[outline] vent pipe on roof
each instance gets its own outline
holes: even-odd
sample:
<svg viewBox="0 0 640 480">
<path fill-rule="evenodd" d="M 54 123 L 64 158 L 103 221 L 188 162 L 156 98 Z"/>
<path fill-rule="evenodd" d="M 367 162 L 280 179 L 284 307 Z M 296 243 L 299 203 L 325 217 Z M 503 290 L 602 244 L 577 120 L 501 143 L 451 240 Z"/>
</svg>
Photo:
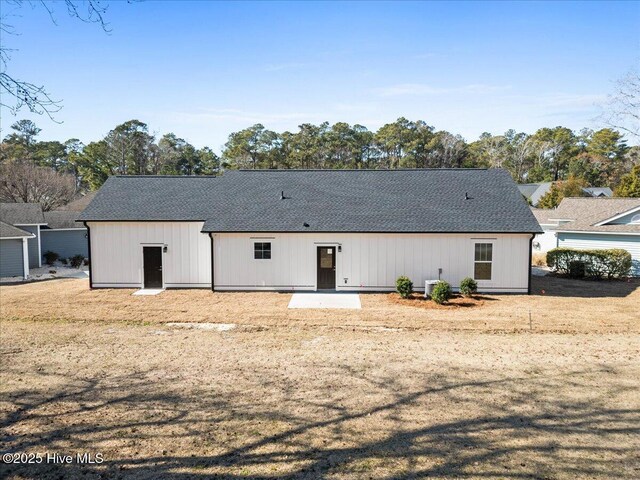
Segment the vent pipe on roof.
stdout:
<svg viewBox="0 0 640 480">
<path fill-rule="evenodd" d="M 471 198 L 468 194 L 468 192 L 465 192 L 465 200 L 470 200 Z"/>
<path fill-rule="evenodd" d="M 286 198 L 284 194 L 284 191 L 281 191 L 281 194 L 280 199 L 283 200 Z"/>
</svg>

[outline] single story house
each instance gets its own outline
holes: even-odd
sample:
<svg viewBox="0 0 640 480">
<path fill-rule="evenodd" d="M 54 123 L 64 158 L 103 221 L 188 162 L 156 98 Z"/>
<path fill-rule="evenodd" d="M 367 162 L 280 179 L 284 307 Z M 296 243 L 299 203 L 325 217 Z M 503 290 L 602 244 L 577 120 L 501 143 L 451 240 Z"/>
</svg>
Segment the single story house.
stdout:
<svg viewBox="0 0 640 480">
<path fill-rule="evenodd" d="M 533 242 L 534 251 L 544 252 L 557 247 L 585 249 L 608 249 L 619 248 L 629 251 L 633 260 L 632 274 L 640 277 L 640 198 L 619 198 L 595 197 L 593 198 L 564 198 L 556 209 L 545 210 L 533 208 L 533 212 L 545 233 L 536 237 Z"/>
<path fill-rule="evenodd" d="M 40 203 L 0 203 L 0 221 L 18 228 L 34 235 L 28 238 L 28 262 L 30 268 L 37 268 L 42 266 L 41 247 L 41 229 L 46 223 Z"/>
<path fill-rule="evenodd" d="M 394 291 L 396 278 L 404 274 L 412 279 L 417 290 L 424 289 L 425 280 L 446 279 L 455 288 L 464 277 L 475 277 L 482 292 L 525 292 L 529 291 L 531 240 L 541 229 L 508 172 L 498 169 L 428 169 L 420 170 L 262 170 L 228 171 L 221 177 L 193 176 L 111 176 L 79 217 L 89 230 L 90 280 L 91 288 L 209 288 L 213 290 L 338 291 Z"/>
<path fill-rule="evenodd" d="M 29 246 L 28 242 L 36 238 L 34 234 L 4 222 L 0 220 L 0 277 L 23 277 L 25 280 L 29 274 Z"/>
<path fill-rule="evenodd" d="M 57 253 L 62 258 L 69 258 L 79 254 L 88 259 L 88 235 L 87 230 L 83 223 L 75 221 L 79 214 L 77 211 L 51 211 L 43 213 L 47 225 L 40 229 L 42 254 L 49 251 Z"/>
</svg>

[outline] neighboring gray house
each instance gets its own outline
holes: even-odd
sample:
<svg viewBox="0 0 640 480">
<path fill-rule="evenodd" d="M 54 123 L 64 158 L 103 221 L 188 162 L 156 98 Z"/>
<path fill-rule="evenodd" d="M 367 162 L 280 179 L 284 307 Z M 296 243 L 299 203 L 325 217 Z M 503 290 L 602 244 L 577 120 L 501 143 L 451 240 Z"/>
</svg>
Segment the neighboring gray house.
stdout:
<svg viewBox="0 0 640 480">
<path fill-rule="evenodd" d="M 0 221 L 13 226 L 30 233 L 34 236 L 28 240 L 29 268 L 37 268 L 42 266 L 41 247 L 41 229 L 46 223 L 41 206 L 39 203 L 0 203 Z"/>
<path fill-rule="evenodd" d="M 546 182 L 544 183 L 518 184 L 518 187 L 522 195 L 528 200 L 531 205 L 536 206 L 538 203 L 541 197 L 545 195 L 550 189 L 552 185 L 552 182 Z"/>
<path fill-rule="evenodd" d="M 600 197 L 612 197 L 614 192 L 608 187 L 586 187 L 581 189 L 587 196 L 599 198 Z"/>
<path fill-rule="evenodd" d="M 14 277 L 21 276 L 26 279 L 29 274 L 29 263 L 28 240 L 34 238 L 34 234 L 26 231 L 4 222 L 0 221 L 0 277 Z"/>
<path fill-rule="evenodd" d="M 551 190 L 552 182 L 546 182 L 542 183 L 519 184 L 518 187 L 523 196 L 528 200 L 531 205 L 535 207 L 543 196 Z M 585 197 L 594 197 L 598 198 L 603 197 L 612 197 L 613 193 L 609 187 L 586 187 L 581 190 L 583 191 Z"/>
<path fill-rule="evenodd" d="M 593 198 L 564 198 L 556 209 L 544 210 L 535 208 L 533 212 L 545 232 L 541 235 L 537 235 L 533 243 L 533 251 L 543 252 L 556 247 L 563 247 L 583 249 L 606 249 L 619 248 L 629 251 L 633 260 L 632 274 L 640 277 L 640 198 L 617 198 L 595 197 Z"/>
<path fill-rule="evenodd" d="M 48 212 L 43 212 L 47 225 L 41 229 L 41 242 L 42 254 L 51 251 L 56 253 L 62 258 L 69 258 L 79 254 L 88 257 L 88 237 L 87 230 L 83 223 L 75 221 L 79 214 L 77 211 L 52 211 Z"/>
</svg>

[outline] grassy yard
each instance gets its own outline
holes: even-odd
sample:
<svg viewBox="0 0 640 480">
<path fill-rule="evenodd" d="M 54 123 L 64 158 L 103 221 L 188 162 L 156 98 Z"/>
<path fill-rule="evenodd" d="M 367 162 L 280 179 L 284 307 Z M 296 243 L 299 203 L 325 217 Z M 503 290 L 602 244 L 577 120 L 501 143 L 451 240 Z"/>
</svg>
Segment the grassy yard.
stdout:
<svg viewBox="0 0 640 480">
<path fill-rule="evenodd" d="M 419 301 L 406 305 L 389 295 L 363 295 L 363 311 L 287 311 L 288 294 L 213 293 L 205 291 L 168 291 L 156 297 L 131 297 L 131 291 L 88 291 L 86 280 L 61 280 L 0 288 L 1 321 L 0 420 L 2 427 L 1 452 L 103 453 L 106 462 L 99 465 L 0 465 L 1 478 L 187 478 L 408 478 L 638 478 L 640 474 L 640 324 L 638 283 L 581 282 L 544 278 L 534 280 L 535 296 L 485 296 L 475 305 L 435 309 Z M 224 332 L 169 328 L 164 322 L 236 322 L 237 328 Z"/>
</svg>

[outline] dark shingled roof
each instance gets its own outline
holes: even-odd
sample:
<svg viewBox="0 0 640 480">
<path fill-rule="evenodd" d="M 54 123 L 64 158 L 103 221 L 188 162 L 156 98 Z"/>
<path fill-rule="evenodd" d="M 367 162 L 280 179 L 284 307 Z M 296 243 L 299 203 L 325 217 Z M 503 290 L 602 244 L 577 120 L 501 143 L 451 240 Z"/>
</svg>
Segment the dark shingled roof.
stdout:
<svg viewBox="0 0 640 480">
<path fill-rule="evenodd" d="M 19 225 L 42 224 L 46 223 L 42 211 L 41 205 L 37 203 L 0 203 L 0 221 L 13 225 Z"/>
<path fill-rule="evenodd" d="M 23 237 L 30 237 L 35 236 L 31 233 L 23 230 L 1 221 L 0 222 L 0 238 Z"/>
<path fill-rule="evenodd" d="M 219 191 L 218 184 L 222 177 L 202 176 L 112 176 L 107 180 L 87 207 L 76 219 L 83 221 L 93 220 L 136 221 L 189 221 L 205 221 L 212 212 L 220 211 L 220 205 L 216 204 Z"/>
<path fill-rule="evenodd" d="M 47 223 L 47 228 L 52 229 L 86 228 L 83 223 L 76 220 L 79 214 L 77 211 L 50 211 L 48 212 L 44 212 L 44 216 Z"/>
<path fill-rule="evenodd" d="M 422 169 L 418 170 L 266 170 L 228 171 L 221 177 L 111 177 L 79 218 L 86 221 L 156 220 L 175 221 L 205 221 L 203 232 L 398 232 L 538 233 L 542 230 L 509 174 L 505 170 L 455 169 Z M 283 191 L 286 199 L 280 199 Z"/>
</svg>

